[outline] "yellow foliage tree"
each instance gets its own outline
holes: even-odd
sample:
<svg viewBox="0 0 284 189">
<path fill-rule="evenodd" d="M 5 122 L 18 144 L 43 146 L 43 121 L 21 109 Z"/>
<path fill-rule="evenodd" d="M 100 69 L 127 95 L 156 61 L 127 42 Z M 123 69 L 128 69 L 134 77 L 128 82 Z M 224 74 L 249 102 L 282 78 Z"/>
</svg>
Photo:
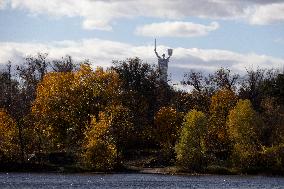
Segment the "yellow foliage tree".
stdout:
<svg viewBox="0 0 284 189">
<path fill-rule="evenodd" d="M 254 165 L 256 160 L 256 155 L 260 147 L 259 136 L 260 138 L 260 131 L 262 126 L 262 122 L 255 111 L 253 110 L 251 102 L 248 100 L 239 100 L 235 108 L 231 110 L 227 121 L 229 137 L 233 142 L 233 148 L 232 159 L 237 167 L 249 167 Z"/>
<path fill-rule="evenodd" d="M 200 111 L 192 110 L 186 114 L 178 143 L 176 145 L 175 149 L 177 156 L 177 163 L 184 168 L 189 169 L 195 170 L 199 170 L 206 164 L 204 164 L 206 153 L 205 155 L 206 150 L 205 145 L 205 139 L 207 128 L 207 119 L 205 115 Z"/>
<path fill-rule="evenodd" d="M 156 114 L 154 118 L 154 123 L 156 131 L 155 137 L 160 144 L 161 147 L 167 149 L 172 148 L 175 144 L 178 137 L 178 132 L 181 126 L 181 117 L 177 111 L 174 108 L 170 107 L 162 107 Z"/>
<path fill-rule="evenodd" d="M 111 105 L 103 112 L 99 113 L 99 119 L 93 118 L 89 129 L 85 133 L 85 140 L 84 147 L 85 151 L 83 156 L 86 164 L 93 168 L 103 170 L 109 170 L 114 168 L 120 155 L 123 155 L 124 150 L 126 150 L 131 134 L 133 130 L 132 118 L 129 113 L 128 109 L 123 107 L 119 105 Z"/>
<path fill-rule="evenodd" d="M 119 92 L 119 81 L 116 73 L 109 71 L 105 71 L 101 68 L 97 68 L 94 72 L 91 68 L 89 64 L 82 64 L 79 70 L 74 72 L 53 72 L 46 74 L 42 81 L 39 84 L 37 90 L 37 96 L 33 104 L 32 111 L 33 114 L 36 118 L 36 126 L 40 128 L 44 136 L 52 136 L 50 137 L 41 137 L 44 138 L 49 138 L 47 142 L 53 141 L 49 147 L 49 148 L 57 150 L 75 150 L 81 146 L 81 142 L 84 137 L 84 132 L 87 125 L 89 125 L 91 115 L 98 116 L 98 113 L 104 109 L 108 103 L 112 103 Z"/>
<path fill-rule="evenodd" d="M 72 83 L 74 79 L 74 74 L 71 72 L 52 72 L 47 74 L 39 84 L 37 90 L 37 96 L 33 104 L 32 111 L 33 115 L 35 115 L 36 121 L 35 125 L 37 130 L 39 129 L 41 136 L 42 139 L 46 139 L 46 141 L 43 141 L 44 146 L 41 148 L 56 149 L 61 149 L 65 145 L 60 142 L 64 141 L 68 138 L 67 133 L 68 129 L 72 128 L 73 117 L 72 113 L 76 106 L 75 101 L 77 97 L 72 93 Z M 49 144 L 50 146 L 46 145 Z"/>
<path fill-rule="evenodd" d="M 90 127 L 85 133 L 85 140 L 83 158 L 85 164 L 89 167 L 100 170 L 109 170 L 113 169 L 116 163 L 117 157 L 117 150 L 115 145 L 112 139 L 108 134 L 109 125 L 109 121 L 103 112 L 99 114 L 100 121 L 97 121 L 95 117 L 92 118 L 92 121 Z"/>
<path fill-rule="evenodd" d="M 19 151 L 20 151 L 18 139 L 18 131 L 17 126 L 15 122 L 4 109 L 0 109 L 0 162 L 9 162 L 17 160 L 19 156 Z"/>
</svg>

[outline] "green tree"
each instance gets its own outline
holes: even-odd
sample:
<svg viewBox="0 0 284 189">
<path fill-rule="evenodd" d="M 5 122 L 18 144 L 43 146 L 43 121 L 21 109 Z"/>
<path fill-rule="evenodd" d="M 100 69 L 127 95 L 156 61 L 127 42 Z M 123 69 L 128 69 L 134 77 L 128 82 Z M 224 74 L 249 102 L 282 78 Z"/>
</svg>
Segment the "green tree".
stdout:
<svg viewBox="0 0 284 189">
<path fill-rule="evenodd" d="M 177 163 L 184 168 L 194 170 L 200 170 L 204 165 L 205 159 L 206 153 L 205 155 L 206 150 L 205 145 L 205 138 L 207 127 L 207 120 L 205 114 L 200 111 L 193 110 L 186 114 L 186 115 L 184 119 L 183 125 L 178 143 L 176 145 L 175 149 L 177 156 Z"/>
<path fill-rule="evenodd" d="M 248 168 L 255 165 L 256 156 L 258 151 L 260 148 L 259 135 L 260 137 L 260 130 L 262 123 L 256 112 L 253 110 L 251 102 L 248 100 L 239 100 L 235 108 L 230 111 L 227 124 L 228 124 L 229 137 L 233 142 L 233 148 L 232 159 L 235 166 L 244 168 Z"/>
</svg>

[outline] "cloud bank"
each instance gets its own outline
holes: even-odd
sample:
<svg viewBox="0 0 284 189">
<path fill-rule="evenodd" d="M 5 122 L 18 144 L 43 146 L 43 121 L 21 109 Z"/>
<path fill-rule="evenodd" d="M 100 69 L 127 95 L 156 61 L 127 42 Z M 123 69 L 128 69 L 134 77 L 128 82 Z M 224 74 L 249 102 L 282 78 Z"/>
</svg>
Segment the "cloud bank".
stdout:
<svg viewBox="0 0 284 189">
<path fill-rule="evenodd" d="M 160 23 L 154 23 L 140 27 L 137 27 L 135 33 L 138 35 L 147 36 L 154 37 L 152 36 L 159 37 L 191 37 L 202 36 L 206 35 L 210 32 L 215 30 L 219 28 L 219 24 L 217 22 L 213 22 L 209 25 L 208 26 L 199 24 L 197 24 L 190 22 L 164 22 Z"/>
<path fill-rule="evenodd" d="M 249 20 L 251 24 L 262 25 L 284 21 L 284 3 L 281 3 L 277 4 L 271 4 L 263 6 L 255 7 L 253 11 L 252 10 L 253 14 L 250 16 L 250 20 Z"/>
<path fill-rule="evenodd" d="M 72 56 L 76 61 L 81 61 L 88 59 L 92 62 L 94 67 L 98 66 L 107 67 L 111 65 L 112 60 L 124 60 L 127 58 L 138 57 L 147 62 L 155 65 L 157 61 L 153 50 L 153 46 L 136 46 L 125 43 L 98 39 L 94 38 L 95 39 L 89 39 L 74 41 L 57 41 L 45 43 L 26 43 L 0 42 L 0 64 L 6 63 L 10 60 L 15 63 L 21 63 L 26 55 L 36 55 L 37 52 L 49 53 L 49 58 L 61 58 L 67 54 Z M 192 69 L 208 72 L 212 72 L 221 67 L 228 68 L 239 73 L 244 73 L 246 69 L 267 68 L 283 68 L 284 64 L 284 59 L 277 58 L 265 55 L 261 55 L 252 53 L 244 54 L 225 50 L 213 49 L 184 48 L 180 47 L 174 49 L 173 55 L 170 60 L 169 67 L 169 72 L 173 81 L 176 82 L 181 81 L 184 73 Z M 157 49 L 158 53 L 164 53 L 170 47 L 164 46 L 158 46 Z"/>
<path fill-rule="evenodd" d="M 146 17 L 167 19 L 174 20 L 181 20 L 185 18 L 192 17 L 215 19 L 227 19 L 244 20 L 249 23 L 261 25 L 284 21 L 284 2 L 281 0 L 202 0 L 174 0 L 176 1 L 168 0 L 134 0 L 66 0 L 62 1 L 56 0 L 0 0 L 0 7 L 5 8 L 19 9 L 27 11 L 33 15 L 37 15 L 41 14 L 56 17 L 79 17 L 83 19 L 82 24 L 83 28 L 90 29 L 111 30 L 113 24 L 116 20 L 133 18 L 142 16 Z"/>
</svg>

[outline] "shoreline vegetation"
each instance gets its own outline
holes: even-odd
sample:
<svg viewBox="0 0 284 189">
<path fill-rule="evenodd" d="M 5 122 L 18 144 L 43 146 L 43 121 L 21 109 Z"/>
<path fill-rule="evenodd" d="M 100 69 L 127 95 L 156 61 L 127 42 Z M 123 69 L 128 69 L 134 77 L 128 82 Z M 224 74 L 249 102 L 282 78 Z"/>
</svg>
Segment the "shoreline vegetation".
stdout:
<svg viewBox="0 0 284 189">
<path fill-rule="evenodd" d="M 231 169 L 224 167 L 220 167 L 214 166 L 200 172 L 194 172 L 183 170 L 177 166 L 157 167 L 145 167 L 147 168 L 131 166 L 125 167 L 121 167 L 121 168 L 109 171 L 103 171 L 91 170 L 84 168 L 76 166 L 61 166 L 47 165 L 25 164 L 12 164 L 14 165 L 9 164 L 9 166 L 5 166 L 1 165 L 0 173 L 49 173 L 72 174 L 158 174 L 162 175 L 183 176 L 188 176 L 223 175 L 240 175 L 263 176 L 279 176 L 283 177 L 284 175 L 283 171 L 275 170 L 251 170 L 247 172 L 243 172 L 232 168 Z"/>
<path fill-rule="evenodd" d="M 249 70 L 243 75 L 232 73 L 230 69 L 221 68 L 212 73 L 207 74 L 193 70 L 185 74 L 181 84 L 190 87 L 189 92 L 177 89 L 160 79 L 159 69 L 137 58 L 131 58 L 120 61 L 113 61 L 112 66 L 107 68 L 92 68 L 90 61 L 74 62 L 70 55 L 57 60 L 49 60 L 47 54 L 40 53 L 35 56 L 27 56 L 20 65 L 15 65 L 10 62 L 0 72 L 0 172 L 51 172 L 74 173 L 124 173 L 175 174 L 201 175 L 205 174 L 240 174 L 283 175 L 284 171 L 284 73 L 276 69 L 263 69 Z"/>
</svg>

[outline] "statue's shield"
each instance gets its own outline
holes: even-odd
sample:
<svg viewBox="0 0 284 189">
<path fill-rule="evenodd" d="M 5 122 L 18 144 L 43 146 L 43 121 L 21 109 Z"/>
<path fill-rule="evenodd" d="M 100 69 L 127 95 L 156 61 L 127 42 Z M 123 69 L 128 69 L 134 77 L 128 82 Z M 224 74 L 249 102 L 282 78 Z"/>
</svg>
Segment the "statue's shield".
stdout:
<svg viewBox="0 0 284 189">
<path fill-rule="evenodd" d="M 171 56 L 172 56 L 173 50 L 174 49 L 168 49 L 168 55 Z"/>
</svg>

